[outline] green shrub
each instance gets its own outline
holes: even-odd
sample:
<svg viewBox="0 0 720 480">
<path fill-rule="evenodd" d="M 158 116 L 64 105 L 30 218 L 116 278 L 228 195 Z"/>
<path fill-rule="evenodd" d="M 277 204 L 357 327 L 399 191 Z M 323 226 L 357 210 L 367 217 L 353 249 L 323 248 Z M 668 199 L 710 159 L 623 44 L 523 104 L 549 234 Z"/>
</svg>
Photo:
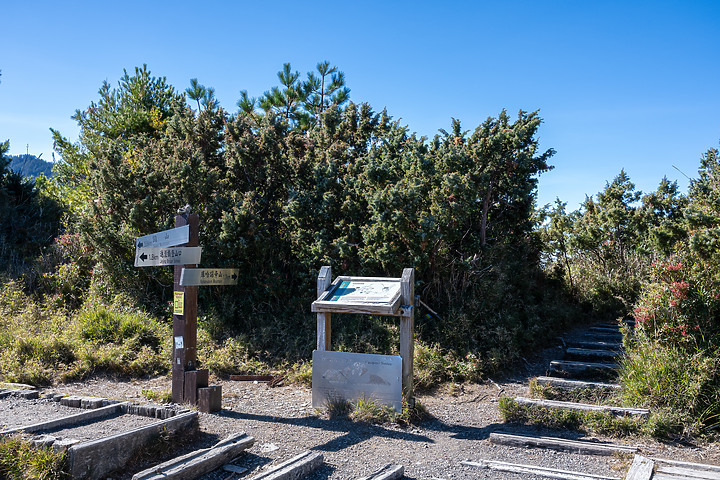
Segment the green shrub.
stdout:
<svg viewBox="0 0 720 480">
<path fill-rule="evenodd" d="M 36 447 L 17 438 L 6 438 L 0 438 L 0 477 L 4 480 L 65 480 L 70 478 L 66 470 L 66 463 L 65 452 L 57 452 L 50 447 Z"/>
</svg>

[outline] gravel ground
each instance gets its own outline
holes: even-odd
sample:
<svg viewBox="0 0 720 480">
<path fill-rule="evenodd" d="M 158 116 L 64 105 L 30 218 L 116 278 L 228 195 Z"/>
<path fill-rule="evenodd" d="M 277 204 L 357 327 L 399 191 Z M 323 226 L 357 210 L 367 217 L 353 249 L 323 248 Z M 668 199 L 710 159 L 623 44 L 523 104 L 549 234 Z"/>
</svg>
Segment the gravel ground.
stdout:
<svg viewBox="0 0 720 480">
<path fill-rule="evenodd" d="M 585 438 L 574 432 L 546 432 L 529 427 L 504 425 L 497 407 L 498 399 L 503 395 L 527 395 L 528 378 L 544 374 L 544 368 L 557 352 L 549 350 L 526 364 L 523 372 L 512 377 L 479 385 L 447 385 L 432 394 L 421 394 L 416 398 L 429 412 L 430 418 L 415 425 L 401 426 L 395 424 L 371 425 L 340 419 L 331 419 L 311 407 L 311 389 L 297 386 L 270 387 L 263 383 L 223 381 L 211 378 L 211 384 L 223 386 L 223 410 L 216 414 L 199 414 L 200 434 L 176 454 L 210 446 L 230 434 L 243 431 L 257 439 L 254 446 L 234 462 L 254 474 L 267 466 L 279 463 L 307 450 L 322 452 L 325 464 L 309 478 L 313 480 L 358 478 L 370 474 L 390 462 L 405 466 L 405 479 L 532 479 L 537 477 L 484 470 L 461 465 L 462 461 L 494 460 L 623 478 L 632 458 L 623 456 L 607 457 L 561 453 L 550 450 L 499 446 L 487 441 L 492 431 L 534 434 L 635 445 L 647 456 L 720 465 L 720 449 L 717 444 L 685 445 L 657 442 L 643 438 Z M 60 385 L 45 391 L 147 403 L 140 393 L 142 389 L 169 391 L 170 377 L 159 377 L 145 380 L 124 382 L 98 378 L 81 383 Z M 12 399 L 0 400 L 0 425 L 14 426 L 23 420 L 19 404 L 25 401 L 34 411 L 33 424 L 42 417 L 64 414 L 69 409 L 53 402 Z M 234 480 L 241 477 L 217 470 L 205 476 L 201 480 Z M 123 480 L 149 465 L 144 464 L 112 478 Z M 53 413 L 44 413 L 38 406 L 44 403 L 59 409 Z"/>
</svg>

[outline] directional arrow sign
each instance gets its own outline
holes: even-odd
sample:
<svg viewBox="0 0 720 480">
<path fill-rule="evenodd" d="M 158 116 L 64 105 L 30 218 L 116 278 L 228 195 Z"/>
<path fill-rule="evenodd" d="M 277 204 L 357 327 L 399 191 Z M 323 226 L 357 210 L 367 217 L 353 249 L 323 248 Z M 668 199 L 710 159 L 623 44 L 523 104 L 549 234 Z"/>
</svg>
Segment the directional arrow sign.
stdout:
<svg viewBox="0 0 720 480">
<path fill-rule="evenodd" d="M 159 266 L 172 265 L 192 265 L 200 263 L 201 253 L 201 247 L 171 247 L 167 248 L 136 248 L 135 267 Z"/>
<path fill-rule="evenodd" d="M 193 268 L 183 268 L 181 273 L 180 286 L 195 286 L 218 285 L 236 285 L 239 274 L 239 269 L 215 269 Z"/>
<path fill-rule="evenodd" d="M 136 238 L 136 248 L 165 247 L 181 245 L 189 242 L 189 225 L 184 226 Z"/>
</svg>

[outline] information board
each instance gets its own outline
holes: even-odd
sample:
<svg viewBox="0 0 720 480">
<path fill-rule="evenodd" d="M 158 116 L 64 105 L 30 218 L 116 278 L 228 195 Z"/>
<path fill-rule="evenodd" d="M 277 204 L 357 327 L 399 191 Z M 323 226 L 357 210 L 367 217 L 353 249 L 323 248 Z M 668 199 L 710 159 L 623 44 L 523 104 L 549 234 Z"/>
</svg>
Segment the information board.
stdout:
<svg viewBox="0 0 720 480">
<path fill-rule="evenodd" d="M 391 406 L 396 412 L 402 412 L 402 359 L 398 356 L 355 353 L 315 350 L 313 354 L 312 385 L 312 404 L 314 408 L 323 408 L 328 402 L 341 400 L 356 401 L 362 397 L 371 398 L 380 404 Z"/>
<path fill-rule="evenodd" d="M 387 315 L 397 315 L 401 301 L 401 279 L 389 278 L 347 277 L 338 277 L 326 291 L 322 293 L 312 305 L 312 312 L 361 313 Z"/>
</svg>

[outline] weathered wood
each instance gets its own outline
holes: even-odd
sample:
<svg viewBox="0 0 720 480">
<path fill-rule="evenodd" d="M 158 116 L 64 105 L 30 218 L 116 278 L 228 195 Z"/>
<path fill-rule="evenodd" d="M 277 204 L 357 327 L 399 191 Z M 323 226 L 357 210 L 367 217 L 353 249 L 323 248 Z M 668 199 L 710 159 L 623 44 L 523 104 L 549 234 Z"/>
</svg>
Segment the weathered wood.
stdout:
<svg viewBox="0 0 720 480">
<path fill-rule="evenodd" d="M 716 465 L 704 464 L 697 463 L 684 461 L 674 460 L 658 458 L 653 457 L 652 459 L 655 463 L 685 467 L 693 469 L 706 470 L 714 472 L 720 472 L 720 466 Z"/>
<path fill-rule="evenodd" d="M 185 380 L 185 371 L 196 369 L 197 323 L 197 286 L 184 286 L 180 285 L 182 269 L 186 267 L 197 267 L 197 265 L 175 265 L 174 270 L 174 292 L 180 292 L 184 293 L 183 315 L 173 314 L 173 345 L 171 394 L 173 402 L 182 403 L 186 401 L 184 384 Z M 189 241 L 181 246 L 194 247 L 199 246 L 199 216 L 195 214 L 177 215 L 174 220 L 176 228 L 189 225 Z M 179 347 L 177 339 L 181 339 L 183 347 Z"/>
<path fill-rule="evenodd" d="M 199 370 L 191 370 L 185 372 L 184 385 L 184 402 L 193 405 L 197 405 L 198 401 L 198 389 L 208 387 L 209 383 L 209 369 L 203 369 Z"/>
<path fill-rule="evenodd" d="M 618 352 L 611 350 L 577 348 L 568 348 L 565 353 L 568 359 L 591 359 L 595 361 L 610 361 L 614 360 L 619 356 Z"/>
<path fill-rule="evenodd" d="M 634 416 L 645 417 L 649 415 L 649 410 L 637 408 L 628 408 L 600 405 L 540 399 L 534 399 L 523 397 L 517 397 L 513 400 L 519 404 L 536 406 L 548 408 L 559 408 L 576 411 L 584 411 L 603 412 L 618 416 Z"/>
<path fill-rule="evenodd" d="M 550 437 L 534 437 L 522 435 L 515 435 L 498 432 L 494 432 L 489 434 L 489 440 L 491 443 L 518 447 L 536 447 L 581 454 L 611 456 L 620 453 L 638 453 L 638 448 L 633 446 L 565 439 Z"/>
<path fill-rule="evenodd" d="M 317 315 L 317 350 L 331 350 L 331 312 L 319 312 Z M 332 282 L 331 277 L 332 270 L 330 266 L 323 266 L 320 270 L 317 281 L 317 298 L 319 299 L 330 286 Z"/>
<path fill-rule="evenodd" d="M 595 341 L 584 341 L 568 341 L 567 344 L 570 347 L 582 348 L 591 349 L 599 349 L 621 351 L 625 349 L 621 342 L 613 341 L 603 341 L 599 340 Z"/>
<path fill-rule="evenodd" d="M 105 478 L 108 473 L 124 467 L 133 458 L 141 452 L 147 450 L 149 444 L 157 439 L 161 433 L 173 435 L 181 431 L 188 432 L 197 429 L 197 412 L 189 412 L 177 416 L 132 430 L 100 439 L 79 443 L 70 447 L 67 454 L 69 473 L 74 480 L 96 480 Z"/>
<path fill-rule="evenodd" d="M 653 475 L 654 463 L 651 459 L 639 455 L 635 455 L 633 462 L 628 471 L 625 477 L 625 480 L 651 480 Z"/>
<path fill-rule="evenodd" d="M 230 375 L 228 380 L 235 381 L 249 381 L 266 382 L 270 382 L 274 381 L 276 377 L 272 375 Z"/>
<path fill-rule="evenodd" d="M 620 331 L 619 326 L 595 326 L 588 328 L 588 332 L 606 334 L 616 334 L 621 335 Z"/>
<path fill-rule="evenodd" d="M 656 475 L 667 475 L 673 478 L 683 479 L 714 480 L 720 480 L 720 473 L 714 471 L 697 468 L 693 468 L 674 466 L 659 465 L 657 468 Z"/>
<path fill-rule="evenodd" d="M 68 416 L 53 420 L 16 428 L 0 431 L 0 436 L 23 432 L 31 433 L 61 428 L 86 422 L 99 421 L 105 418 L 116 414 L 123 413 L 124 408 L 129 404 L 125 403 L 118 403 L 109 406 L 87 411 L 74 415 Z"/>
<path fill-rule="evenodd" d="M 327 313 L 355 313 L 372 315 L 395 316 L 399 316 L 398 311 L 401 304 L 401 294 L 392 299 L 391 303 L 367 304 L 347 304 L 339 302 L 316 300 L 311 307 L 311 311 L 318 313 L 322 312 Z"/>
<path fill-rule="evenodd" d="M 199 450 L 173 459 L 145 470 L 134 475 L 131 480 L 192 480 L 219 468 L 231 461 L 253 445 L 255 439 L 242 432 L 230 436 L 209 448 Z"/>
<path fill-rule="evenodd" d="M 318 452 L 313 452 L 307 451 L 299 455 L 270 469 L 270 470 L 251 477 L 250 480 L 297 480 L 306 476 L 318 468 L 323 462 L 323 455 Z"/>
<path fill-rule="evenodd" d="M 607 375 L 608 374 L 615 374 L 619 366 L 613 363 L 584 362 L 576 361 L 554 360 L 550 362 L 550 371 L 559 375 L 560 376 L 568 375 L 573 376 L 591 374 L 597 372 Z"/>
<path fill-rule="evenodd" d="M 411 407 L 413 400 L 414 358 L 414 316 L 415 312 L 414 303 L 415 298 L 414 291 L 414 268 L 404 268 L 401 280 L 401 291 L 402 305 L 406 305 L 410 307 L 410 311 L 408 316 L 400 317 L 400 354 L 402 358 L 402 384 L 403 396 Z"/>
<path fill-rule="evenodd" d="M 388 464 L 377 471 L 373 473 L 369 476 L 359 478 L 358 480 L 396 480 L 402 478 L 404 474 L 404 466 L 400 465 Z"/>
<path fill-rule="evenodd" d="M 467 466 L 504 472 L 534 475 L 564 480 L 622 480 L 618 477 L 611 477 L 556 469 L 529 465 L 508 463 L 506 462 L 482 460 L 478 462 L 462 461 L 461 464 Z"/>
<path fill-rule="evenodd" d="M 210 387 L 200 388 L 196 391 L 198 396 L 197 401 L 198 411 L 205 413 L 214 413 L 222 410 L 222 386 L 208 386 Z"/>
<path fill-rule="evenodd" d="M 620 385 L 610 383 L 586 381 L 566 379 L 555 377 L 550 377 L 543 376 L 535 378 L 539 385 L 544 385 L 564 389 L 611 389 L 615 390 L 620 388 Z"/>
<path fill-rule="evenodd" d="M 248 470 L 247 468 L 232 464 L 227 464 L 223 466 L 223 470 L 227 472 L 229 472 L 237 474 L 243 474 L 247 472 Z"/>
</svg>

